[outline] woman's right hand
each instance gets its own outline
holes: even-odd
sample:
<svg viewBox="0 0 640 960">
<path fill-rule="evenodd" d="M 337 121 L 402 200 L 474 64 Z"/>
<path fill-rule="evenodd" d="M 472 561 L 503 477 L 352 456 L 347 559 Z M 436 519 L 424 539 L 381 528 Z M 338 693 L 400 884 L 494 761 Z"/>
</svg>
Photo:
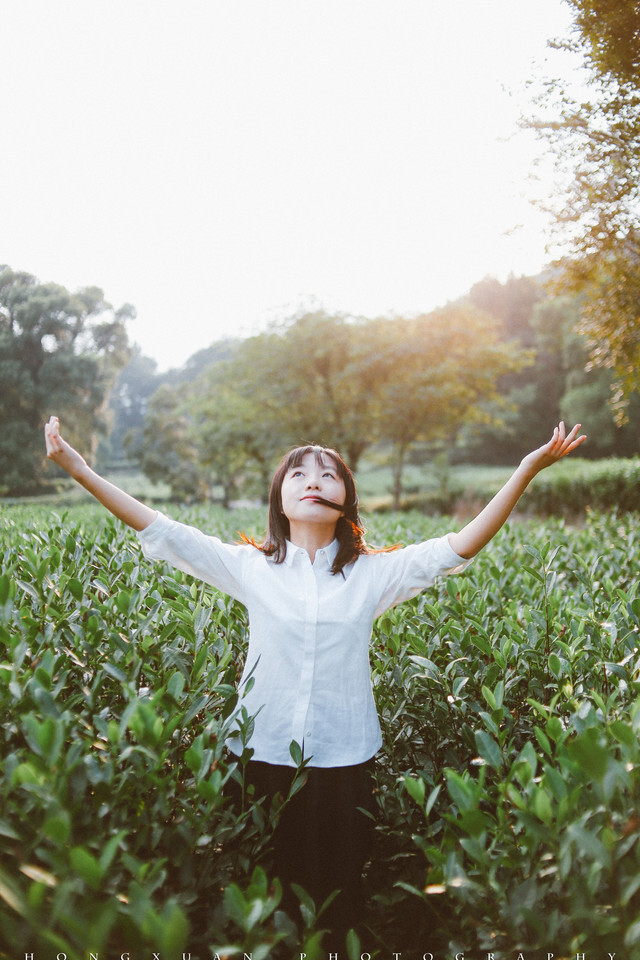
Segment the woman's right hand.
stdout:
<svg viewBox="0 0 640 960">
<path fill-rule="evenodd" d="M 52 416 L 44 427 L 47 456 L 64 469 L 115 516 L 139 532 L 154 521 L 157 515 L 156 511 L 132 497 L 110 482 L 101 477 L 90 468 L 82 456 L 66 441 L 60 436 L 59 421 L 56 416 Z"/>
<path fill-rule="evenodd" d="M 60 435 L 60 426 L 58 417 L 52 415 L 44 428 L 45 440 L 47 457 L 55 462 L 72 476 L 77 476 L 87 465 L 85 459 Z"/>
</svg>

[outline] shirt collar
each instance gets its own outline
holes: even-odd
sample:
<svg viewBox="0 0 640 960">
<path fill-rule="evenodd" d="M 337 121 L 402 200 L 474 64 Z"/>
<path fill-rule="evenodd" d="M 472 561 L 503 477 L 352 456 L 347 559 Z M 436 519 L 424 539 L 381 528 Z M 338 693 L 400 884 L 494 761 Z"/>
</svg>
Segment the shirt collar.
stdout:
<svg viewBox="0 0 640 960">
<path fill-rule="evenodd" d="M 328 567 L 331 568 L 338 552 L 339 544 L 336 538 L 327 546 L 321 549 L 316 552 L 316 563 L 319 558 L 324 558 Z M 287 551 L 286 552 L 285 563 L 290 566 L 292 565 L 295 557 L 299 552 L 306 553 L 304 549 L 293 544 L 287 539 L 286 544 Z"/>
</svg>

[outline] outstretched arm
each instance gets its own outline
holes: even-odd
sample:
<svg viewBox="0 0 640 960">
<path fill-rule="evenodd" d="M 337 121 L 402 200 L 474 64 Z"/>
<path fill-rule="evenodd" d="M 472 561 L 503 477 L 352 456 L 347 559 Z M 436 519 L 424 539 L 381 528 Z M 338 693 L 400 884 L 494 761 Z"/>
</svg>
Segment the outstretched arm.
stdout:
<svg viewBox="0 0 640 960">
<path fill-rule="evenodd" d="M 148 526 L 156 517 L 156 511 L 137 500 L 97 474 L 89 467 L 84 459 L 60 434 L 58 417 L 52 416 L 44 428 L 47 456 L 60 466 L 95 497 L 114 515 L 135 530 L 141 530 Z"/>
<path fill-rule="evenodd" d="M 586 435 L 577 436 L 581 424 L 575 425 L 568 435 L 562 421 L 555 429 L 551 440 L 525 457 L 507 482 L 484 509 L 458 533 L 450 534 L 449 541 L 454 551 L 463 558 L 470 558 L 476 555 L 493 537 L 503 525 L 528 485 L 537 473 L 564 457 L 585 441 Z"/>
</svg>

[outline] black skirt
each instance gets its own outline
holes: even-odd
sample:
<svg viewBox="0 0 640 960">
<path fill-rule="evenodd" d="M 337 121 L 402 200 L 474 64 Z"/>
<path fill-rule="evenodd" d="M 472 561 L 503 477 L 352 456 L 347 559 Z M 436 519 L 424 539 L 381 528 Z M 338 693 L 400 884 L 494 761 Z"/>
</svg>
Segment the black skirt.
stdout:
<svg viewBox="0 0 640 960">
<path fill-rule="evenodd" d="M 359 925 L 364 915 L 362 880 L 363 869 L 369 857 L 373 833 L 375 804 L 373 794 L 374 759 L 361 764 L 331 768 L 307 767 L 304 772 L 304 784 L 283 807 L 273 838 L 274 859 L 273 872 L 283 883 L 283 907 L 294 916 L 299 901 L 291 889 L 292 882 L 301 886 L 312 896 L 318 911 L 331 892 L 341 891 L 320 918 L 319 926 L 330 929 L 335 942 L 343 938 L 349 929 Z M 267 804 L 275 796 L 286 798 L 296 773 L 294 768 L 250 760 L 246 770 L 245 787 L 253 783 L 256 798 L 267 797 Z"/>
</svg>

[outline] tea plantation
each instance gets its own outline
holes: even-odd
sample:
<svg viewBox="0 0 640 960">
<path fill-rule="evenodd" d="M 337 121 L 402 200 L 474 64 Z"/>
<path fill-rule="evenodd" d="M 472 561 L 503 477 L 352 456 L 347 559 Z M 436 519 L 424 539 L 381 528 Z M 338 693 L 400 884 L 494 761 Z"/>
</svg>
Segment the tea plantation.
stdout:
<svg viewBox="0 0 640 960">
<path fill-rule="evenodd" d="M 349 956 L 421 958 L 423 954 L 516 957 L 518 951 L 625 958 L 640 957 L 640 619 L 638 515 L 587 512 L 574 525 L 558 520 L 513 520 L 461 576 L 452 577 L 377 621 L 370 658 L 385 742 L 378 761 L 375 849 L 366 877 L 369 904 L 365 933 L 350 936 Z M 0 779 L 0 957 L 85 959 L 87 955 L 176 958 L 300 956 L 326 957 L 321 944 L 322 916 L 301 890 L 300 913 L 290 918 L 279 909 L 280 883 L 269 875 L 269 838 L 274 814 L 247 795 L 242 808 L 229 799 L 228 780 L 242 780 L 242 767 L 225 754 L 224 739 L 233 715 L 244 710 L 235 693 L 248 631 L 244 608 L 183 575 L 143 559 L 134 535 L 98 508 L 78 507 L 64 515 L 36 506 L 6 508 L 0 514 L 0 708 L 3 720 Z M 406 543 L 447 532 L 449 521 L 415 514 L 371 517 L 367 536 L 373 544 Z M 226 539 L 260 531 L 265 514 L 202 508 L 170 512 Z"/>
</svg>

